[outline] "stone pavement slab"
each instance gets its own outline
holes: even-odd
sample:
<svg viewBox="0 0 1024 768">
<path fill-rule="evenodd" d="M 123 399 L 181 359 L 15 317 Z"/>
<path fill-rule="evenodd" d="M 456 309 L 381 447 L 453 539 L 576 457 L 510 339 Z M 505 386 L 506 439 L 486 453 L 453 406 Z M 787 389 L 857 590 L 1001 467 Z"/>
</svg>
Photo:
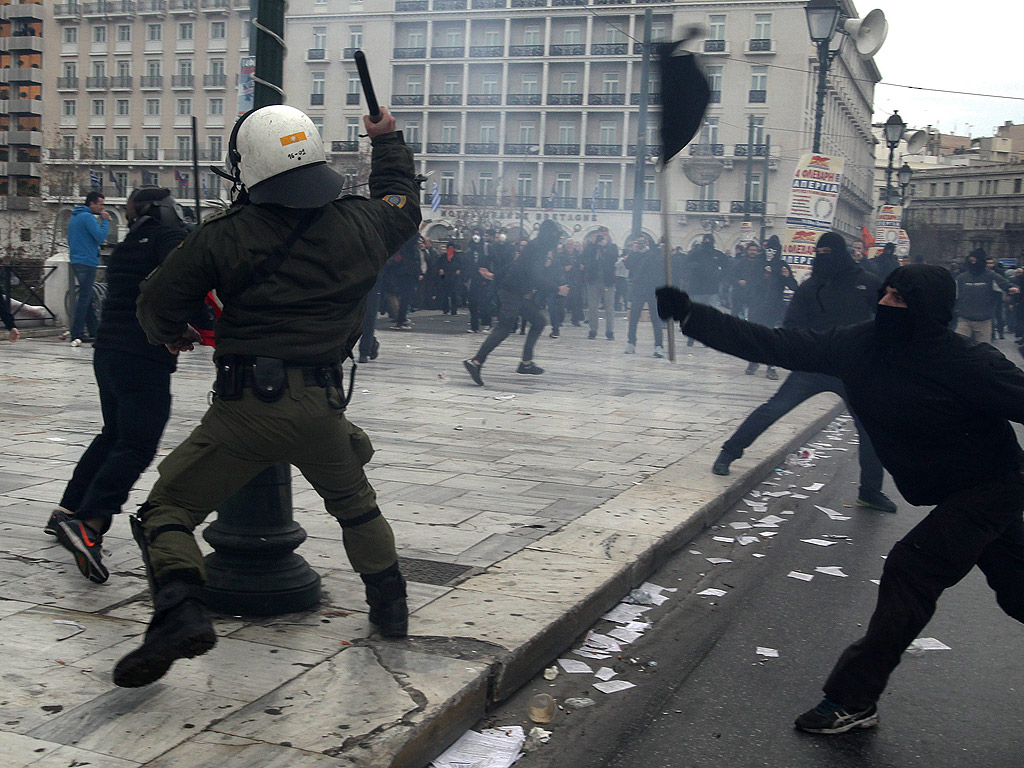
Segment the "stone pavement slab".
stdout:
<svg viewBox="0 0 1024 768">
<path fill-rule="evenodd" d="M 732 506 L 751 485 L 836 413 L 838 399 L 826 394 L 801 406 L 762 437 L 725 479 L 709 472 L 722 440 L 778 385 L 743 373 L 745 364 L 701 347 L 679 346 L 677 363 L 651 358 L 650 326 L 641 322 L 638 355 L 623 356 L 624 342 L 588 341 L 586 328 L 564 327 L 560 339 L 542 338 L 536 350 L 543 376 L 515 375 L 522 337 L 509 337 L 482 370 L 486 387 L 475 387 L 461 367 L 484 336 L 465 334 L 462 320 L 419 311 L 413 331 L 380 330 L 381 358 L 360 367 L 348 416 L 367 431 L 378 451 L 367 468 L 410 574 L 410 638 L 400 642 L 378 638 L 367 621 L 362 586 L 345 559 L 339 529 L 301 475 L 293 475 L 294 516 L 310 535 L 298 551 L 324 579 L 321 605 L 309 612 L 269 618 L 217 617 L 218 646 L 201 658 L 178 662 L 161 682 L 140 690 L 118 690 L 109 679 L 113 662 L 140 641 L 150 614 L 144 571 L 123 519 L 104 537 L 112 576 L 106 585 L 90 584 L 41 527 L 101 421 L 88 348 L 34 338 L 0 346 L 0 632 L 3 639 L 0 747 L 5 768 L 78 764 L 158 767 L 421 768 L 482 715 L 488 702 L 505 697 L 560 653 L 662 560 Z M 182 356 L 173 384 L 174 405 L 157 460 L 182 440 L 202 417 L 212 376 L 209 349 Z M 155 478 L 155 463 L 138 482 L 126 508 L 142 503 Z"/>
</svg>

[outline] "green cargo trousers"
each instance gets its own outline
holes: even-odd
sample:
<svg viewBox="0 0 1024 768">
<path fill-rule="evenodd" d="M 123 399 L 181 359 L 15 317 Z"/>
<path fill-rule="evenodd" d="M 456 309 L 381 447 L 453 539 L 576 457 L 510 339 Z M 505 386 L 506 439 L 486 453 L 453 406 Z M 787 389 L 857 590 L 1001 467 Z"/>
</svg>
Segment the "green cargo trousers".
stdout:
<svg viewBox="0 0 1024 768">
<path fill-rule="evenodd" d="M 288 369 L 288 388 L 277 402 L 265 403 L 256 398 L 251 389 L 245 389 L 241 400 L 215 400 L 191 435 L 158 465 L 159 478 L 140 512 L 147 539 L 152 576 L 158 584 L 172 571 L 187 571 L 205 580 L 204 562 L 192 531 L 214 510 L 256 475 L 277 462 L 295 465 L 323 499 L 327 511 L 341 523 L 345 551 L 354 569 L 361 574 L 379 573 L 398 561 L 392 530 L 377 507 L 376 495 L 363 470 L 374 450 L 365 432 L 345 419 L 344 412 L 329 406 L 325 388 L 304 384 L 300 369 Z"/>
</svg>

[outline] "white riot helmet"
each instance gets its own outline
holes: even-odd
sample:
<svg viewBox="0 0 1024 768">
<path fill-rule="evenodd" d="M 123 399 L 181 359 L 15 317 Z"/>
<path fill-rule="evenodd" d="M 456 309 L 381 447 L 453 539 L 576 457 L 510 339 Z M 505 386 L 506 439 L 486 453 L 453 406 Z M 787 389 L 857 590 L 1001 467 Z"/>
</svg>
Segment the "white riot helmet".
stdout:
<svg viewBox="0 0 1024 768">
<path fill-rule="evenodd" d="M 343 183 L 342 177 L 327 166 L 323 142 L 318 130 L 309 117 L 298 109 L 283 105 L 273 105 L 254 110 L 238 119 L 229 141 L 228 164 L 246 188 L 251 202 L 273 204 L 296 208 L 319 207 L 337 198 Z"/>
</svg>

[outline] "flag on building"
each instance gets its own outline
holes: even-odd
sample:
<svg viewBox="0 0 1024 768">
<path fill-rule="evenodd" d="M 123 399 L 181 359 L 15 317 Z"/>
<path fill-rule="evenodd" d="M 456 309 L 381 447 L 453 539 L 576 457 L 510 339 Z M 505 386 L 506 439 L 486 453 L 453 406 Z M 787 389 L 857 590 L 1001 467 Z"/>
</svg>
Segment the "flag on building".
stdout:
<svg viewBox="0 0 1024 768">
<path fill-rule="evenodd" d="M 433 186 L 431 202 L 431 209 L 434 213 L 438 210 L 441 200 L 441 199 L 437 183 L 434 181 Z"/>
<path fill-rule="evenodd" d="M 124 197 L 124 191 L 121 184 L 119 183 L 117 178 L 114 174 L 112 170 L 108 171 L 110 180 L 114 185 L 117 191 L 119 196 Z"/>
<path fill-rule="evenodd" d="M 89 173 L 90 179 L 90 184 L 92 188 L 96 189 L 100 187 L 102 182 L 102 177 L 93 170 L 91 168 Z"/>
<path fill-rule="evenodd" d="M 174 177 L 177 183 L 181 186 L 186 188 L 189 186 L 187 178 L 183 177 L 179 170 L 175 169 L 174 173 Z"/>
<path fill-rule="evenodd" d="M 596 213 L 596 201 L 599 196 L 599 183 L 595 182 L 591 200 L 591 210 L 592 214 Z"/>
</svg>

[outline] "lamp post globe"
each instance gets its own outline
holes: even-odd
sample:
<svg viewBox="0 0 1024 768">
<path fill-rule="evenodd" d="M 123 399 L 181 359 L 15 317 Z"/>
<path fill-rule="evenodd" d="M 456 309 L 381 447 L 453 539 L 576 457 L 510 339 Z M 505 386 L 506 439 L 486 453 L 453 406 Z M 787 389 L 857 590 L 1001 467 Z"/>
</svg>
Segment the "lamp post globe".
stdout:
<svg viewBox="0 0 1024 768">
<path fill-rule="evenodd" d="M 811 40 L 816 44 L 826 43 L 831 40 L 836 31 L 841 12 L 840 4 L 835 0 L 809 0 L 805 8 L 808 27 Z"/>
<path fill-rule="evenodd" d="M 905 162 L 902 167 L 898 170 L 897 175 L 898 181 L 901 187 L 909 185 L 913 175 L 913 171 L 909 165 Z"/>
<path fill-rule="evenodd" d="M 894 149 L 902 138 L 906 128 L 906 124 L 899 115 L 897 111 L 894 110 L 893 114 L 888 118 L 883 127 L 886 144 L 890 149 Z"/>
</svg>

